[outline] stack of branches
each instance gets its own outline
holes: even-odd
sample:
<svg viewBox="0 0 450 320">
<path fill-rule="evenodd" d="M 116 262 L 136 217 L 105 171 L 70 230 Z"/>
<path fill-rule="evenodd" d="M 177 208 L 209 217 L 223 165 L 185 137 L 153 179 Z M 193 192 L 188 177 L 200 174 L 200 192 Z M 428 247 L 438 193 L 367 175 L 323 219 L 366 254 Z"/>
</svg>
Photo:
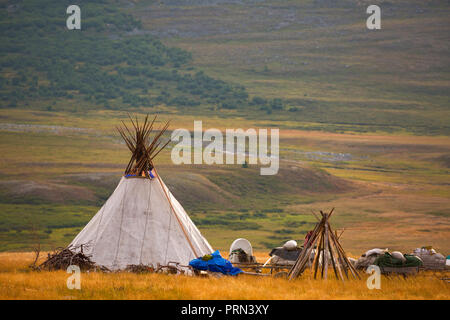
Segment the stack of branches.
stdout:
<svg viewBox="0 0 450 320">
<path fill-rule="evenodd" d="M 66 270 L 71 265 L 75 265 L 79 267 L 83 271 L 94 270 L 98 270 L 106 272 L 110 271 L 106 268 L 101 266 L 97 266 L 89 257 L 83 253 L 83 247 L 82 245 L 78 247 L 57 248 L 53 253 L 49 253 L 47 260 L 38 266 L 33 269 L 38 270 L 45 270 L 49 271 L 58 270 Z"/>
<path fill-rule="evenodd" d="M 139 176 L 143 176 L 150 178 L 149 173 L 153 168 L 153 164 L 152 160 L 170 143 L 170 139 L 164 144 L 161 146 L 160 138 L 169 127 L 169 121 L 151 138 L 150 137 L 157 117 L 155 116 L 151 122 L 148 118 L 149 114 L 145 117 L 144 122 L 140 124 L 136 116 L 135 120 L 128 114 L 130 120 L 134 130 L 130 130 L 126 124 L 122 120 L 123 127 L 117 127 L 118 132 L 119 132 L 132 154 L 131 158 L 126 168 L 125 173 L 126 175 L 131 174 Z"/>
<path fill-rule="evenodd" d="M 128 265 L 124 270 L 124 271 L 132 273 L 136 273 L 140 274 L 147 273 L 151 273 L 155 272 L 155 270 L 152 266 L 148 266 L 143 264 L 138 264 L 140 265 Z"/>
<path fill-rule="evenodd" d="M 328 268 L 330 260 L 337 280 L 338 279 L 344 280 L 343 272 L 348 280 L 350 274 L 355 278 L 361 279 L 358 273 L 347 257 L 342 247 L 336 234 L 332 231 L 329 220 L 334 210 L 334 207 L 330 213 L 324 213 L 320 211 L 322 217 L 315 227 L 297 260 L 291 269 L 288 276 L 290 280 L 300 276 L 305 271 L 310 255 L 314 248 L 316 248 L 313 261 L 310 268 L 315 280 L 319 271 L 323 280 L 328 278 Z M 322 261 L 321 265 L 318 261 Z"/>
<path fill-rule="evenodd" d="M 161 265 L 158 263 L 155 268 L 153 265 L 146 265 L 142 264 L 136 265 L 129 265 L 122 271 L 133 273 L 152 273 L 175 274 L 185 274 L 187 270 L 192 270 L 191 266 L 186 266 L 182 265 L 177 262 L 168 262 L 168 265 Z"/>
</svg>

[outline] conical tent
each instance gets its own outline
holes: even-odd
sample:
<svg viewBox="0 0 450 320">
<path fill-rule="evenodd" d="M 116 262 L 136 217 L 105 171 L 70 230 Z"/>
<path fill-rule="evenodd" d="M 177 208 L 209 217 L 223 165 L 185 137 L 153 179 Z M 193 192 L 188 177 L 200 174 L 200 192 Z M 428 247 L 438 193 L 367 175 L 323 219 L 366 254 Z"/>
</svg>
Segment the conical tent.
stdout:
<svg viewBox="0 0 450 320">
<path fill-rule="evenodd" d="M 162 136 L 161 131 L 153 141 L 148 141 L 148 131 L 152 128 L 154 121 L 148 127 L 147 117 L 142 126 L 132 120 L 136 136 L 128 136 L 126 142 L 133 154 L 125 174 L 121 179 L 114 192 L 98 212 L 70 244 L 68 248 L 82 248 L 84 254 L 89 255 L 92 261 L 99 265 L 104 266 L 112 270 L 124 269 L 129 265 L 166 265 L 172 262 L 187 265 L 190 260 L 213 252 L 212 248 L 191 220 L 181 205 L 175 198 L 164 183 L 154 167 L 151 156 L 159 144 L 155 140 Z M 140 153 L 136 157 L 136 149 Z"/>
</svg>

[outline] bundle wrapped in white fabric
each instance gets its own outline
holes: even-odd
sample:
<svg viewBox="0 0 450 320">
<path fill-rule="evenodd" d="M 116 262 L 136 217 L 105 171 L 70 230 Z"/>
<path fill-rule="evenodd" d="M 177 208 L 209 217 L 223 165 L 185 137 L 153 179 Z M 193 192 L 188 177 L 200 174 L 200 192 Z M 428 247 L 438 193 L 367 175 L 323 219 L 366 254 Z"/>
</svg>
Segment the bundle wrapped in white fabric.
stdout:
<svg viewBox="0 0 450 320">
<path fill-rule="evenodd" d="M 440 253 L 437 253 L 433 255 L 433 256 L 436 261 L 445 260 L 447 259 Z"/>
<path fill-rule="evenodd" d="M 414 253 L 415 255 L 420 257 L 427 261 L 441 262 L 443 263 L 446 258 L 440 253 L 438 253 L 433 249 L 422 248 L 418 248 L 414 250 Z"/>
<path fill-rule="evenodd" d="M 369 250 L 363 255 L 366 257 L 368 257 L 374 255 L 380 255 L 384 254 L 387 250 L 387 249 L 374 248 L 374 249 Z"/>
<path fill-rule="evenodd" d="M 393 251 L 391 254 L 391 256 L 397 259 L 399 259 L 403 261 L 404 263 L 406 260 L 406 259 L 403 254 L 399 251 Z"/>
<path fill-rule="evenodd" d="M 426 269 L 433 270 L 440 270 L 445 269 L 446 263 L 446 258 L 440 253 L 436 252 L 436 250 L 430 247 L 421 247 L 423 248 L 419 248 L 415 249 L 413 254 L 421 259 L 423 263 L 423 267 Z"/>
<path fill-rule="evenodd" d="M 414 251 L 414 254 L 423 255 L 432 255 L 436 254 L 436 250 L 432 248 L 428 247 L 424 247 L 420 248 L 416 248 Z"/>
<path fill-rule="evenodd" d="M 283 246 L 284 249 L 289 250 L 296 250 L 297 248 L 297 242 L 294 240 L 290 240 L 286 242 Z"/>
<path fill-rule="evenodd" d="M 368 267 L 370 265 L 374 264 L 374 263 L 378 257 L 384 255 L 387 251 L 388 253 L 388 249 L 373 248 L 365 252 L 357 261 L 356 259 L 355 266 L 358 269 L 364 269 Z"/>
</svg>

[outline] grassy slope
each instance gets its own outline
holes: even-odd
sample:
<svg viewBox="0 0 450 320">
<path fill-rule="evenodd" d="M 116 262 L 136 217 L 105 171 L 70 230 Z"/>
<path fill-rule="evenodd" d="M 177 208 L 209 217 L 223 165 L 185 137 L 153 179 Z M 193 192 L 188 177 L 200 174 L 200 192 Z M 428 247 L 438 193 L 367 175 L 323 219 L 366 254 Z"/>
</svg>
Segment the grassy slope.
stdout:
<svg viewBox="0 0 450 320">
<path fill-rule="evenodd" d="M 163 38 L 165 43 L 186 49 L 193 53 L 194 64 L 209 73 L 230 81 L 244 84 L 250 94 L 268 98 L 281 97 L 289 101 L 285 109 L 295 108 L 295 112 L 273 112 L 267 116 L 262 112 L 247 112 L 246 117 L 296 121 L 292 123 L 280 122 L 280 126 L 305 129 L 317 129 L 331 131 L 404 131 L 425 134 L 448 133 L 449 113 L 448 109 L 449 95 L 449 55 L 447 43 L 448 26 L 447 21 L 449 6 L 443 1 L 426 2 L 420 1 L 379 2 L 382 9 L 382 30 L 370 31 L 365 28 L 367 1 L 348 1 L 336 3 L 332 1 L 266 1 L 246 4 L 198 5 L 181 6 L 181 1 L 177 6 L 151 5 L 152 1 L 140 1 L 129 11 L 141 19 L 144 28 Z"/>
<path fill-rule="evenodd" d="M 449 141 L 447 137 L 422 137 L 418 136 L 334 134 L 291 130 L 281 130 L 281 168 L 278 176 L 262 177 L 256 167 L 245 169 L 238 166 L 170 166 L 170 151 L 163 152 L 158 160 L 161 175 L 214 247 L 226 251 L 233 239 L 244 236 L 250 240 L 256 248 L 268 248 L 279 245 L 290 238 L 301 239 L 315 222 L 310 210 L 338 208 L 334 220 L 336 227 L 346 229 L 343 238 L 344 246 L 357 254 L 372 246 L 381 246 L 408 251 L 417 246 L 431 244 L 446 253 L 449 249 L 448 244 L 449 213 L 448 167 L 442 157 L 449 153 Z M 128 156 L 125 147 L 111 129 L 123 115 L 116 112 L 93 112 L 64 119 L 65 113 L 8 110 L 0 113 L 3 123 L 32 123 L 34 127 L 26 129 L 22 127 L 2 127 L 0 149 L 3 154 L 0 187 L 2 217 L 0 234 L 2 250 L 28 250 L 35 244 L 37 233 L 45 249 L 67 244 L 113 191 Z M 323 151 L 348 154 L 352 157 L 344 161 L 331 161 L 326 158 L 310 158 Z M 192 129 L 192 117 L 173 114 L 173 128 L 181 127 Z M 227 121 L 211 118 L 205 120 L 204 127 L 224 128 L 230 125 Z M 237 118 L 233 126 L 264 125 Z M 83 128 L 83 130 L 65 129 L 50 129 L 45 126 L 63 124 L 69 128 Z M 170 116 L 161 115 L 161 121 Z"/>
</svg>

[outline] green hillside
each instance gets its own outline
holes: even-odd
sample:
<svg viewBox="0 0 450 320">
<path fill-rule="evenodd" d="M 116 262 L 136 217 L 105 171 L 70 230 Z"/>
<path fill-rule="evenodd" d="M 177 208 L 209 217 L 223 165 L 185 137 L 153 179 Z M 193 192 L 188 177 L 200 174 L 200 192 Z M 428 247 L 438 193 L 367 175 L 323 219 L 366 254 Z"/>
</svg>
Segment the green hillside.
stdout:
<svg viewBox="0 0 450 320">
<path fill-rule="evenodd" d="M 367 1 L 249 1 L 126 1 L 100 0 L 80 3 L 82 14 L 82 30 L 68 31 L 65 25 L 65 10 L 71 1 L 26 1 L 2 0 L 0 4 L 1 27 L 0 86 L 2 108 L 29 108 L 41 110 L 81 112 L 88 109 L 139 110 L 169 110 L 186 114 L 273 120 L 282 128 L 344 132 L 408 132 L 431 135 L 449 133 L 449 71 L 448 22 L 449 7 L 446 1 L 382 1 L 382 30 L 370 31 L 365 26 Z"/>
<path fill-rule="evenodd" d="M 82 4 L 82 30 L 67 30 L 65 10 L 71 3 L 70 1 L 47 0 L 38 2 L 30 0 L 17 2 L 13 1 L 3 1 L 1 11 L 1 54 L 0 65 L 1 69 L 0 88 L 2 99 L 2 107 L 17 108 L 30 108 L 44 110 L 67 110 L 72 111 L 103 108 L 108 109 L 126 109 L 164 104 L 180 107 L 196 107 L 200 105 L 211 105 L 228 108 L 247 105 L 247 93 L 243 87 L 212 78 L 190 66 L 191 54 L 184 50 L 163 45 L 156 37 L 148 35 L 132 35 L 132 31 L 140 27 L 141 23 L 130 15 L 120 11 L 121 3 L 109 0 L 90 1 Z"/>
<path fill-rule="evenodd" d="M 282 98 L 283 108 L 261 106 L 261 99 L 256 99 L 259 108 L 241 113 L 245 117 L 273 120 L 279 120 L 280 127 L 311 130 L 373 132 L 410 132 L 429 135 L 449 134 L 450 112 L 448 107 L 450 100 L 450 60 L 449 41 L 450 27 L 448 23 L 450 8 L 448 1 L 440 0 L 427 1 L 417 0 L 378 1 L 358 0 L 268 0 L 264 1 L 202 0 L 164 0 L 158 1 L 140 0 L 126 10 L 141 20 L 143 30 L 160 37 L 164 43 L 192 51 L 193 64 L 213 76 L 244 85 L 251 98 L 258 97 L 265 99 Z M 381 7 L 381 30 L 367 30 L 366 25 L 366 9 L 372 3 Z"/>
</svg>

